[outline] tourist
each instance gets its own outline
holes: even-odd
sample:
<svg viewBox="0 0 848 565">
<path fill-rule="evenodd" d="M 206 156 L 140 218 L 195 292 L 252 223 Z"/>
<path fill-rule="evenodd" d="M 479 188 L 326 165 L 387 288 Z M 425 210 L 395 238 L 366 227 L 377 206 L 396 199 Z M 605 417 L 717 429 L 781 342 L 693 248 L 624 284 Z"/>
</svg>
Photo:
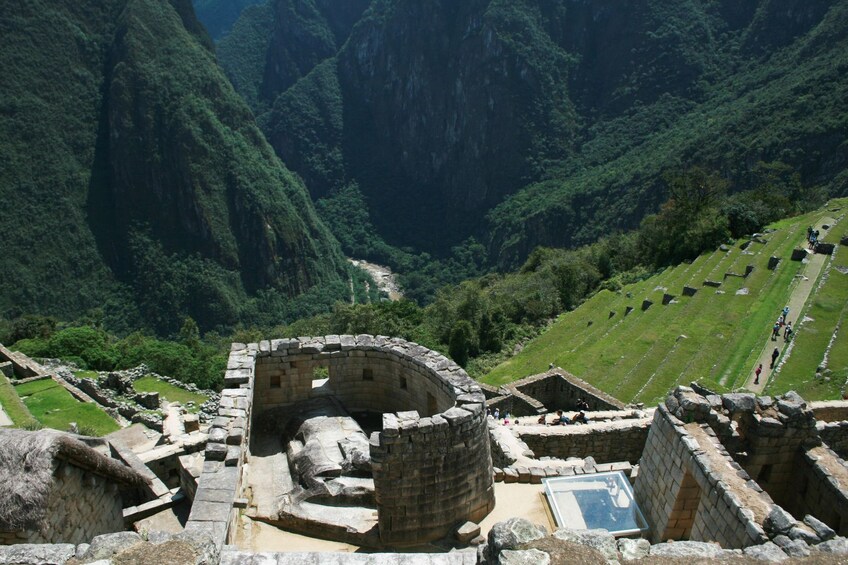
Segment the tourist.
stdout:
<svg viewBox="0 0 848 565">
<path fill-rule="evenodd" d="M 506 411 L 504 414 L 504 425 L 509 425 L 509 421 L 510 415 L 509 411 Z"/>
<path fill-rule="evenodd" d="M 577 409 L 581 411 L 587 411 L 589 410 L 589 406 L 587 402 L 582 398 L 578 398 L 576 405 Z"/>
<path fill-rule="evenodd" d="M 776 341 L 778 336 L 780 332 L 781 327 L 779 323 L 775 323 L 772 329 L 772 335 L 771 337 L 772 341 Z"/>
<path fill-rule="evenodd" d="M 545 414 L 541 414 L 538 419 L 536 423 L 546 425 L 546 419 Z"/>
<path fill-rule="evenodd" d="M 564 414 L 562 410 L 558 410 L 559 420 L 559 424 L 562 425 L 567 425 L 571 424 L 571 422 L 569 418 Z"/>
<path fill-rule="evenodd" d="M 788 305 L 783 308 L 782 313 L 784 320 L 788 317 L 789 310 L 790 310 Z"/>
<path fill-rule="evenodd" d="M 574 423 L 587 424 L 588 424 L 588 420 L 584 412 L 580 411 L 573 419 Z"/>
<path fill-rule="evenodd" d="M 791 338 L 793 333 L 793 330 L 791 322 L 788 322 L 785 328 L 784 333 L 784 340 L 788 342 Z"/>
<path fill-rule="evenodd" d="M 775 365 L 776 361 L 780 354 L 779 348 L 775 347 L 771 355 L 771 363 L 770 368 L 773 369 Z"/>
<path fill-rule="evenodd" d="M 500 416 L 500 412 L 498 408 L 495 408 L 493 413 L 493 417 L 495 421 L 499 420 Z"/>
<path fill-rule="evenodd" d="M 759 384 L 759 379 L 763 368 L 761 362 L 755 370 L 755 377 L 754 384 Z"/>
</svg>

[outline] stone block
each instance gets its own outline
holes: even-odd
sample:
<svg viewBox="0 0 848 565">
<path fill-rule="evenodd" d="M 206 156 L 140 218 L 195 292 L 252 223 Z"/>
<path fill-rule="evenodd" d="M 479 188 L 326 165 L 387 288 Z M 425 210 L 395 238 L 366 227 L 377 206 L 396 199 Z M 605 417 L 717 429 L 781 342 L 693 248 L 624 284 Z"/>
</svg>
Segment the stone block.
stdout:
<svg viewBox="0 0 848 565">
<path fill-rule="evenodd" d="M 495 556 L 499 555 L 502 550 L 515 548 L 526 543 L 547 537 L 547 530 L 542 526 L 534 524 L 523 518 L 512 518 L 506 521 L 497 523 L 491 528 L 488 537 L 490 555 Z"/>
<path fill-rule="evenodd" d="M 780 258 L 773 256 L 771 256 L 768 261 L 767 268 L 769 270 L 775 270 L 780 262 Z"/>
<path fill-rule="evenodd" d="M 797 248 L 792 251 L 790 259 L 793 261 L 801 261 L 808 256 L 808 251 L 805 249 L 799 249 Z"/>
<path fill-rule="evenodd" d="M 119 532 L 115 533 L 100 535 L 92 539 L 89 547 L 84 555 L 84 560 L 94 560 L 109 559 L 114 555 L 122 551 L 138 544 L 142 543 L 141 536 L 134 532 Z"/>
<path fill-rule="evenodd" d="M 210 461 L 224 461 L 228 449 L 226 445 L 222 443 L 215 443 L 209 442 L 206 447 L 205 454 L 206 459 Z"/>
<path fill-rule="evenodd" d="M 806 515 L 803 520 L 804 524 L 810 527 L 822 541 L 827 541 L 835 537 L 835 532 L 828 525 L 811 515 Z"/>
<path fill-rule="evenodd" d="M 224 461 L 225 461 L 225 466 L 232 467 L 238 465 L 241 455 L 241 448 L 238 446 L 229 446 L 226 453 Z"/>
<path fill-rule="evenodd" d="M 756 399 L 755 395 L 751 393 L 730 393 L 722 395 L 723 406 L 731 413 L 743 412 L 750 413 L 754 411 Z"/>
<path fill-rule="evenodd" d="M 17 564 L 62 564 L 76 555 L 76 547 L 72 544 L 16 544 L 18 545 L 0 546 L 0 563 Z"/>
<path fill-rule="evenodd" d="M 480 535 L 481 529 L 478 524 L 469 521 L 458 527 L 455 533 L 455 538 L 461 543 L 468 543 L 473 539 Z"/>
<path fill-rule="evenodd" d="M 818 254 L 833 255 L 834 250 L 836 245 L 829 243 L 820 242 L 815 245 L 814 251 Z"/>
<path fill-rule="evenodd" d="M 549 565 L 551 561 L 550 555 L 543 551 L 534 548 L 526 550 L 505 550 L 501 551 L 498 561 L 499 565 Z"/>
<path fill-rule="evenodd" d="M 530 483 L 535 484 L 541 484 L 543 479 L 547 476 L 545 469 L 537 467 L 530 468 Z"/>
<path fill-rule="evenodd" d="M 697 289 L 693 287 L 688 286 L 684 286 L 682 290 L 682 295 L 687 297 L 691 297 L 695 295 L 697 293 Z"/>
<path fill-rule="evenodd" d="M 789 556 L 778 546 L 770 541 L 764 544 L 747 547 L 743 549 L 743 554 L 758 560 L 773 562 L 779 562 L 789 559 Z"/>
</svg>

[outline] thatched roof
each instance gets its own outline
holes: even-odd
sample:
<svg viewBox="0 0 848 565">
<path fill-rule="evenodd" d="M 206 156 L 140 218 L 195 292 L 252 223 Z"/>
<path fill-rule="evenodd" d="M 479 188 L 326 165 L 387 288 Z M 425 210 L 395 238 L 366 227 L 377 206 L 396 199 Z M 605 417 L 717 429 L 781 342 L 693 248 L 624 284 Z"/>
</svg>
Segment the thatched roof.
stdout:
<svg viewBox="0 0 848 565">
<path fill-rule="evenodd" d="M 39 529 L 45 514 L 49 496 L 53 483 L 54 461 L 58 459 L 123 485 L 140 487 L 146 484 L 146 479 L 125 465 L 96 451 L 71 435 L 52 430 L 34 432 L 12 429 L 0 429 L 0 531 L 16 531 L 24 529 Z"/>
</svg>

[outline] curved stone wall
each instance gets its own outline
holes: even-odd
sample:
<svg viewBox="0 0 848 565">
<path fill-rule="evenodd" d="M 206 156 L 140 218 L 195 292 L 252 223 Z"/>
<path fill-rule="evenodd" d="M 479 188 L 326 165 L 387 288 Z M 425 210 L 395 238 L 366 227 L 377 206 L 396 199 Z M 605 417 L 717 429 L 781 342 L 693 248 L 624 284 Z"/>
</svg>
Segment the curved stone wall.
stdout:
<svg viewBox="0 0 848 565">
<path fill-rule="evenodd" d="M 254 413 L 324 395 L 334 395 L 350 412 L 367 411 L 383 413 L 383 428 L 370 436 L 371 452 L 381 540 L 386 544 L 407 545 L 429 542 L 446 536 L 457 526 L 468 520 L 478 522 L 494 508 L 493 476 L 485 413 L 485 398 L 479 386 L 457 365 L 440 354 L 402 339 L 368 335 L 332 336 L 276 340 L 259 342 L 254 375 Z"/>
</svg>

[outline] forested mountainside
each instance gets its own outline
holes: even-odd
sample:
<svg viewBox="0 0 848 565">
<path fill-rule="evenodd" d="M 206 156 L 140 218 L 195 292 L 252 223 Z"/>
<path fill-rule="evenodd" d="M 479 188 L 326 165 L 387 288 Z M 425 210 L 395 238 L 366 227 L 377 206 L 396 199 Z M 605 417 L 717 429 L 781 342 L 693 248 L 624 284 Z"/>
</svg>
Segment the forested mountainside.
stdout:
<svg viewBox="0 0 848 565">
<path fill-rule="evenodd" d="M 38 0 L 20 4 L 0 19 L 0 64 L 6 75 L 0 86 L 0 188 L 3 275 L 0 279 L 0 313 L 9 318 L 24 313 L 40 313 L 70 319 L 88 315 L 118 329 L 147 328 L 166 334 L 177 331 L 188 314 L 206 329 L 306 312 L 349 294 L 346 263 L 334 238 L 317 216 L 301 181 L 283 166 L 255 124 L 251 112 L 216 64 L 211 40 L 196 19 L 189 0 Z"/>
<path fill-rule="evenodd" d="M 801 185 L 820 194 L 846 194 L 848 118 L 848 1 L 786 0 L 670 0 L 664 3 L 647 0 L 433 0 L 373 0 L 346 39 L 307 18 L 279 17 L 294 5 L 315 13 L 319 4 L 339 10 L 347 1 L 271 0 L 267 9 L 247 12 L 221 47 L 221 64 L 257 113 L 260 126 L 283 161 L 303 178 L 314 199 L 324 199 L 334 209 L 365 202 L 369 211 L 362 224 L 393 245 L 439 254 L 473 236 L 486 245 L 491 265 L 515 267 L 537 246 L 572 246 L 596 240 L 602 234 L 635 227 L 666 198 L 664 174 L 697 166 L 716 171 L 731 182 L 731 192 L 755 188 L 763 165 L 798 171 Z M 302 35 L 327 41 L 295 41 Z M 338 234 L 347 248 L 352 239 Z M 342 221 L 335 228 L 354 229 Z"/>
<path fill-rule="evenodd" d="M 263 0 L 193 0 L 192 3 L 198 19 L 203 23 L 212 39 L 217 41 L 228 33 L 245 8 L 259 4 Z"/>
</svg>

